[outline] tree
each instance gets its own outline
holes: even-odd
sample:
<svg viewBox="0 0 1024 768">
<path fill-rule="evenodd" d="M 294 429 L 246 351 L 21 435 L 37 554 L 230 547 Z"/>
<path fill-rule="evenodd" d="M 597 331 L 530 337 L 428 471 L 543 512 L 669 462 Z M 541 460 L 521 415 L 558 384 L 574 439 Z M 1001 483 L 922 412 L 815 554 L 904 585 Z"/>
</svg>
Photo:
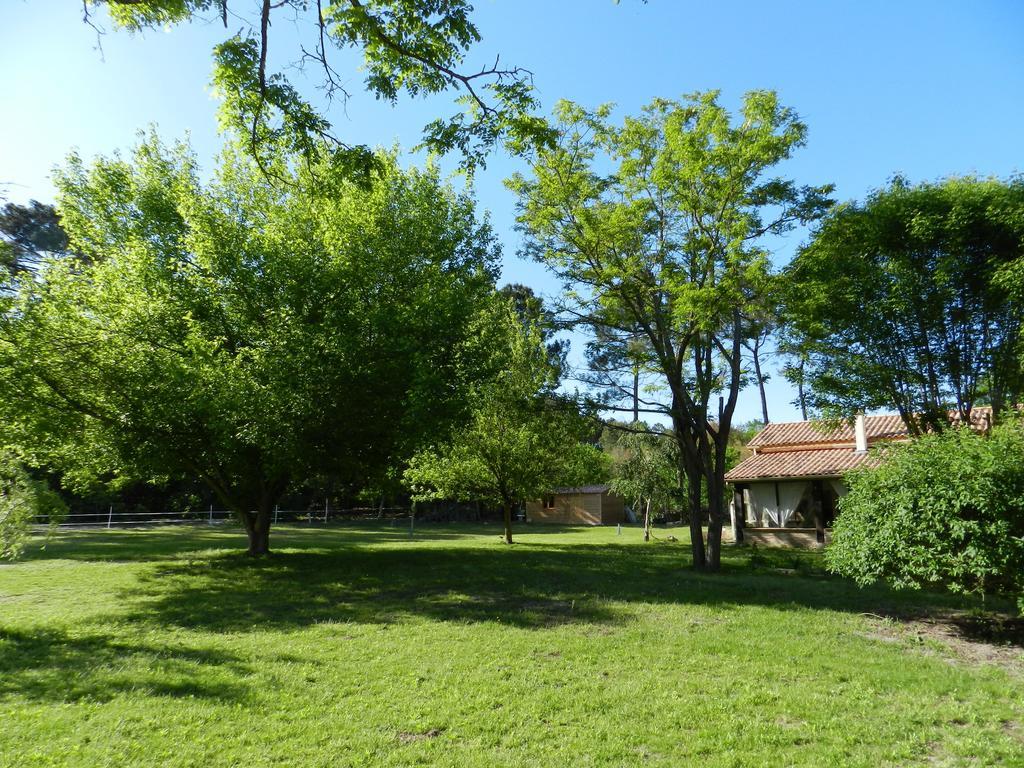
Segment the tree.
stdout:
<svg viewBox="0 0 1024 768">
<path fill-rule="evenodd" d="M 588 342 L 586 348 L 587 369 L 579 374 L 580 380 L 594 392 L 605 392 L 604 401 L 614 404 L 622 401 L 632 411 L 632 423 L 639 424 L 641 411 L 657 404 L 648 397 L 648 389 L 657 390 L 657 384 L 651 381 L 651 371 L 647 370 L 646 363 L 650 356 L 642 330 L 636 327 L 628 330 L 609 332 L 603 327 L 593 328 L 593 336 Z M 627 319 L 622 327 L 628 327 Z"/>
<path fill-rule="evenodd" d="M 859 470 L 847 476 L 850 492 L 840 500 L 840 511 L 826 558 L 830 569 L 864 584 L 883 579 L 900 588 L 920 588 L 927 585 L 943 585 L 960 592 L 1017 594 L 1024 610 L 1024 469 L 1019 458 L 1024 454 L 1024 430 L 1017 420 L 994 427 L 988 437 L 963 426 L 923 436 L 908 444 L 891 446 L 882 453 L 882 464 L 876 468 Z"/>
<path fill-rule="evenodd" d="M 547 350 L 549 362 L 556 371 L 559 379 L 566 374 L 569 340 L 556 338 L 560 328 L 555 314 L 546 308 L 543 299 L 528 286 L 516 283 L 510 283 L 503 286 L 498 293 L 502 298 L 511 301 L 513 310 L 525 328 L 533 327 L 539 332 Z"/>
<path fill-rule="evenodd" d="M 1024 180 L 997 181 L 965 177 L 912 186 L 899 177 L 863 202 L 841 205 L 826 218 L 787 270 L 786 315 L 792 350 L 802 359 L 801 379 L 810 385 L 813 406 L 829 415 L 846 416 L 862 409 L 895 408 L 912 434 L 945 427 L 950 410 L 967 424 L 975 404 L 992 404 L 997 412 L 1020 400 L 1024 387 L 1020 361 L 1022 308 L 1021 297 L 1006 288 L 999 277 L 1024 258 Z"/>
<path fill-rule="evenodd" d="M 800 408 L 802 420 L 807 421 L 809 416 L 809 408 L 808 404 L 809 396 L 806 384 L 807 352 L 799 350 L 793 353 L 793 359 L 788 360 L 783 367 L 783 374 L 786 379 L 797 387 L 797 398 L 791 403 Z M 789 354 L 789 346 L 782 346 L 780 351 L 784 354 Z"/>
<path fill-rule="evenodd" d="M 468 54 L 481 39 L 467 0 L 230 0 L 208 0 L 83 0 L 84 18 L 100 32 L 93 15 L 95 7 L 105 5 L 115 26 L 132 32 L 178 24 L 221 21 L 226 29 L 241 22 L 241 29 L 214 48 L 213 84 L 222 101 L 221 123 L 247 139 L 246 146 L 267 173 L 273 172 L 273 158 L 281 152 L 332 165 L 367 181 L 379 158 L 367 146 L 351 145 L 334 136 L 330 120 L 297 91 L 284 74 L 267 70 L 272 41 L 287 47 L 290 37 L 274 35 L 274 19 L 304 31 L 297 47 L 280 54 L 299 68 L 312 67 L 327 100 L 347 99 L 346 76 L 335 68 L 337 52 L 349 49 L 362 53 L 365 89 L 378 98 L 395 102 L 403 91 L 413 97 L 455 91 L 464 110 L 447 119 L 437 119 L 424 128 L 424 146 L 439 152 L 459 150 L 469 171 L 483 164 L 487 151 L 498 142 L 528 143 L 545 140 L 544 122 L 529 115 L 536 105 L 532 90 L 532 73 L 521 68 L 501 66 L 499 57 L 480 69 L 464 68 Z"/>
<path fill-rule="evenodd" d="M 22 553 L 33 523 L 37 518 L 44 517 L 53 524 L 59 521 L 67 511 L 62 499 L 48 485 L 45 481 L 33 478 L 10 449 L 0 450 L 0 559 L 15 559 Z"/>
<path fill-rule="evenodd" d="M 765 384 L 772 378 L 763 368 L 764 359 L 774 353 L 768 347 L 769 343 L 778 330 L 779 322 L 779 275 L 773 275 L 763 285 L 761 294 L 744 303 L 743 317 L 748 326 L 742 334 L 744 338 L 743 345 L 750 357 L 750 362 L 753 369 L 753 378 L 758 390 L 761 405 L 763 424 L 770 423 Z"/>
<path fill-rule="evenodd" d="M 0 210 L 0 269 L 8 276 L 5 282 L 23 273 L 33 271 L 46 256 L 60 257 L 68 255 L 68 239 L 61 225 L 59 216 L 53 206 L 33 200 L 27 205 L 7 202 Z"/>
<path fill-rule="evenodd" d="M 471 395 L 471 413 L 467 424 L 456 430 L 450 439 L 416 454 L 405 473 L 405 479 L 417 499 L 455 498 L 499 505 L 503 512 L 505 543 L 512 544 L 512 509 L 517 504 L 540 497 L 555 487 L 598 481 L 606 471 L 605 456 L 595 447 L 585 442 L 591 423 L 578 412 L 575 403 L 556 394 L 557 370 L 551 363 L 537 326 L 523 326 L 510 304 L 501 303 L 482 334 L 493 340 L 496 376 L 474 389 Z"/>
<path fill-rule="evenodd" d="M 151 137 L 137 148 L 132 159 L 99 159 L 90 167 L 74 156 L 58 176 L 61 216 L 74 246 L 90 259 L 88 267 L 71 269 L 66 260 L 46 263 L 37 280 L 24 285 L 11 310 L 0 319 L 0 402 L 5 429 L 33 462 L 66 472 L 67 483 L 78 486 L 125 477 L 158 480 L 170 477 L 200 478 L 243 523 L 253 556 L 267 553 L 273 507 L 286 488 L 319 477 L 361 488 L 413 454 L 425 435 L 443 434 L 464 412 L 464 395 L 481 363 L 468 336 L 475 315 L 492 291 L 497 249 L 489 226 L 477 220 L 472 199 L 441 184 L 436 170 L 402 172 L 392 156 L 380 156 L 381 173 L 370 191 L 356 185 L 344 174 L 322 166 L 314 186 L 304 165 L 279 161 L 275 172 L 290 175 L 290 185 L 271 185 L 250 158 L 228 149 L 211 183 L 202 184 L 195 158 L 184 145 L 168 149 Z"/>
<path fill-rule="evenodd" d="M 519 221 L 527 236 L 526 252 L 549 266 L 568 288 L 563 310 L 603 346 L 623 348 L 640 334 L 643 343 L 633 345 L 634 362 L 657 377 L 661 396 L 636 411 L 669 417 L 688 491 L 694 567 L 715 569 L 719 567 L 729 431 L 739 392 L 746 381 L 742 350 L 752 328 L 743 313 L 765 293 L 770 265 L 760 242 L 767 235 L 779 235 L 820 215 L 831 187 L 801 187 L 770 174 L 804 142 L 806 129 L 793 112 L 779 104 L 774 92 L 756 91 L 745 96 L 740 119 L 735 123 L 714 92 L 697 94 L 684 101 L 655 100 L 639 117 L 627 118 L 621 128 L 610 125 L 610 106 L 592 112 L 564 101 L 557 109 L 557 146 L 537 152 L 529 179 L 516 175 L 508 184 L 519 194 Z M 617 378 L 611 365 L 603 387 L 605 408 L 633 411 L 632 402 L 623 403 L 623 394 L 634 391 L 631 380 Z M 704 488 L 711 512 L 706 546 L 702 529 Z"/>
<path fill-rule="evenodd" d="M 658 430 L 642 431 L 635 430 L 625 432 L 617 438 L 616 446 L 619 457 L 613 467 L 612 489 L 621 496 L 633 502 L 634 509 L 643 511 L 644 541 L 649 541 L 653 511 L 667 508 L 680 497 L 679 462 L 675 454 L 676 444 L 669 434 Z"/>
</svg>

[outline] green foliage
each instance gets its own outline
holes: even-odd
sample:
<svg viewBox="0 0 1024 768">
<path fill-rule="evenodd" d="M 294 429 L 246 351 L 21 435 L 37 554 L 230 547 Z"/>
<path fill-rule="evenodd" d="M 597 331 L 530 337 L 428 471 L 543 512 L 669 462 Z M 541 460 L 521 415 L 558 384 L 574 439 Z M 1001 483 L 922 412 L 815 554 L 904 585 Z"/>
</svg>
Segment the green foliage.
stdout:
<svg viewBox="0 0 1024 768">
<path fill-rule="evenodd" d="M 623 433 L 616 442 L 617 459 L 612 470 L 611 488 L 633 505 L 636 511 L 643 514 L 645 525 L 645 535 L 648 536 L 652 516 L 662 510 L 676 505 L 682 500 L 681 485 L 679 474 L 678 447 L 670 434 L 653 430 L 648 432 L 630 431 Z"/>
<path fill-rule="evenodd" d="M 313 72 L 329 98 L 347 98 L 346 76 L 336 70 L 331 52 L 349 49 L 362 53 L 365 90 L 378 98 L 395 102 L 403 92 L 412 97 L 455 91 L 463 110 L 448 118 L 437 118 L 424 128 L 424 146 L 435 152 L 460 151 L 468 172 L 483 166 L 488 151 L 499 142 L 521 149 L 552 138 L 544 121 L 529 114 L 537 107 L 530 72 L 516 67 L 504 68 L 498 64 L 475 71 L 462 71 L 468 53 L 481 39 L 472 17 L 473 7 L 465 0 L 376 0 L 232 0 L 233 18 L 242 20 L 242 30 L 215 47 L 213 83 L 222 101 L 221 124 L 247 139 L 246 147 L 267 171 L 279 153 L 298 154 L 308 162 L 326 163 L 366 183 L 378 161 L 369 147 L 350 145 L 332 136 L 330 120 L 302 96 L 283 73 L 267 71 L 268 53 L 281 45 L 298 66 Z M 86 19 L 91 6 L 105 3 L 115 24 L 132 32 L 184 23 L 208 23 L 218 18 L 228 28 L 228 0 L 86 0 Z M 299 44 L 275 33 L 275 18 L 300 30 Z"/>
<path fill-rule="evenodd" d="M 0 560 L 17 558 L 23 551 L 28 540 L 32 523 L 39 517 L 45 517 L 52 524 L 57 523 L 66 513 L 66 508 L 59 495 L 52 490 L 45 481 L 31 477 L 12 452 L 3 449 L 0 453 Z"/>
<path fill-rule="evenodd" d="M 897 408 L 912 431 L 944 426 L 949 409 L 965 416 L 975 404 L 991 403 L 997 411 L 1019 401 L 1024 391 L 1024 379 L 1020 359 L 1024 292 L 1010 291 L 1014 272 L 1024 261 L 1024 179 L 1004 181 L 966 177 L 913 186 L 899 178 L 861 203 L 841 205 L 829 215 L 789 267 L 786 309 L 790 349 L 804 364 L 791 370 L 813 389 L 813 405 L 829 414 L 844 417 L 860 409 Z"/>
<path fill-rule="evenodd" d="M 628 432 L 621 435 L 616 444 L 618 457 L 612 469 L 613 474 L 611 485 L 615 492 L 634 503 L 637 508 L 648 504 L 656 509 L 678 501 L 679 491 L 678 464 L 674 443 L 668 435 L 658 431 L 644 432 Z"/>
<path fill-rule="evenodd" d="M 502 301 L 485 321 L 489 326 L 480 330 L 493 349 L 495 377 L 471 391 L 469 423 L 455 431 L 450 440 L 418 453 L 405 473 L 405 479 L 417 499 L 450 498 L 481 501 L 502 506 L 506 520 L 506 536 L 510 542 L 510 509 L 513 504 L 538 498 L 555 487 L 600 481 L 607 471 L 606 457 L 595 447 L 584 442 L 590 427 L 572 402 L 561 399 L 553 390 L 558 370 L 551 364 L 539 330 L 532 324 L 524 325 L 509 303 Z"/>
<path fill-rule="evenodd" d="M 476 219 L 473 201 L 441 183 L 436 170 L 401 172 L 392 156 L 380 156 L 381 175 L 369 192 L 328 167 L 293 173 L 287 186 L 273 186 L 243 153 L 227 151 L 210 184 L 202 184 L 194 157 L 184 145 L 166 149 L 153 137 L 140 145 L 130 161 L 114 156 L 88 165 L 74 157 L 58 176 L 61 213 L 74 245 L 92 260 L 86 269 L 73 269 L 65 262 L 50 262 L 0 322 L 0 402 L 7 429 L 35 463 L 57 467 L 79 486 L 121 479 L 200 478 L 244 520 L 267 527 L 274 502 L 288 486 L 317 476 L 361 488 L 413 453 L 427 434 L 442 434 L 463 414 L 464 393 L 483 363 L 481 351 L 467 342 L 474 317 L 492 291 L 497 249 L 490 228 Z"/>
<path fill-rule="evenodd" d="M 524 326 L 534 325 L 547 349 L 549 362 L 556 371 L 559 379 L 565 375 L 567 368 L 567 358 L 569 350 L 569 340 L 556 338 L 560 327 L 555 313 L 547 308 L 542 297 L 537 295 L 529 286 L 516 283 L 508 283 L 499 290 L 499 296 L 511 301 L 513 309 Z"/>
<path fill-rule="evenodd" d="M 918 588 L 935 583 L 955 590 L 1024 595 L 1024 446 L 1024 429 L 1016 421 L 995 427 L 988 437 L 962 427 L 924 436 L 911 443 L 885 448 L 882 465 L 847 475 L 850 491 L 841 501 L 833 541 L 826 553 L 830 569 L 866 584 L 883 578 L 898 587 Z"/>
<path fill-rule="evenodd" d="M 219 116 L 220 127 L 230 134 L 246 137 L 245 148 L 256 159 L 267 174 L 283 178 L 273 171 L 273 159 L 281 154 L 300 156 L 344 172 L 364 186 L 370 182 L 374 172 L 380 170 L 377 155 L 367 146 L 345 146 L 337 142 L 325 142 L 332 125 L 292 85 L 282 73 L 261 74 L 259 42 L 251 37 L 236 36 L 216 46 L 214 53 L 215 64 L 212 79 L 214 91 L 222 100 Z"/>
<path fill-rule="evenodd" d="M 556 108 L 557 143 L 537 154 L 530 177 L 517 175 L 507 183 L 519 196 L 519 222 L 527 234 L 526 252 L 545 263 L 569 288 L 563 304 L 567 315 L 591 332 L 591 382 L 606 406 L 629 412 L 650 413 L 668 417 L 691 483 L 691 524 L 701 520 L 700 484 L 706 484 L 712 514 L 710 567 L 717 567 L 729 433 L 739 392 L 748 381 L 743 344 L 763 333 L 771 268 L 763 237 L 782 234 L 821 215 L 832 187 L 802 187 L 776 176 L 776 168 L 806 141 L 806 126 L 770 90 L 747 93 L 737 117 L 720 105 L 718 92 L 697 93 L 681 101 L 656 99 L 638 115 L 613 126 L 609 105 L 592 111 L 564 101 Z M 695 561 L 703 565 L 703 541 L 694 534 Z"/>
<path fill-rule="evenodd" d="M 752 438 L 766 425 L 758 420 L 751 421 L 735 425 L 731 431 L 726 460 L 727 471 L 741 462 L 750 451 L 745 448 Z"/>
</svg>

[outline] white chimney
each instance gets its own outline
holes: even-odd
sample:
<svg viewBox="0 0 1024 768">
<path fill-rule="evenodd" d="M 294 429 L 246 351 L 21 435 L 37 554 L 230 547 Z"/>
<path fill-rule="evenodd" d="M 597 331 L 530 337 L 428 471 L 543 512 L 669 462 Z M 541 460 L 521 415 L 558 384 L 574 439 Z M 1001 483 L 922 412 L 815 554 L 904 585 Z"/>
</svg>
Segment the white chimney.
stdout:
<svg viewBox="0 0 1024 768">
<path fill-rule="evenodd" d="M 862 413 L 858 413 L 855 418 L 854 433 L 855 431 L 855 451 L 858 453 L 866 453 L 868 448 L 865 421 L 865 415 Z"/>
</svg>

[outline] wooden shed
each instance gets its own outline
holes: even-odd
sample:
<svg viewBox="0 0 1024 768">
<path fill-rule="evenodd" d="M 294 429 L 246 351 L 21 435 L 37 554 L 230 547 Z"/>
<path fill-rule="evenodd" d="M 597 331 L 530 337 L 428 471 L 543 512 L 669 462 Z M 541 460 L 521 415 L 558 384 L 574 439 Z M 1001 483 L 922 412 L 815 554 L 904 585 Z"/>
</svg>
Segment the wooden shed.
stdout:
<svg viewBox="0 0 1024 768">
<path fill-rule="evenodd" d="M 611 492 L 608 485 L 591 485 L 572 488 L 557 488 L 538 501 L 526 502 L 526 517 L 529 522 L 577 525 L 613 525 L 624 522 L 626 518 L 624 500 L 619 496 Z"/>
</svg>

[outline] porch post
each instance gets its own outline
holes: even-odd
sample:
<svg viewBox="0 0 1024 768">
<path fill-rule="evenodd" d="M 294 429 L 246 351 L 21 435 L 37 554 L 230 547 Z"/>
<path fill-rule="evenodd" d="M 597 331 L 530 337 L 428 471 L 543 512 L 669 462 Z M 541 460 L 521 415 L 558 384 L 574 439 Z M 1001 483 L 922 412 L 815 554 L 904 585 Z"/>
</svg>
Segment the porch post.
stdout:
<svg viewBox="0 0 1024 768">
<path fill-rule="evenodd" d="M 735 485 L 733 493 L 732 514 L 734 541 L 737 545 L 744 543 L 744 533 L 745 515 L 743 489 L 741 485 Z"/>
<path fill-rule="evenodd" d="M 812 481 L 812 509 L 815 522 L 816 534 L 816 542 L 822 546 L 825 542 L 825 526 L 823 510 L 823 481 L 819 479 Z"/>
</svg>

